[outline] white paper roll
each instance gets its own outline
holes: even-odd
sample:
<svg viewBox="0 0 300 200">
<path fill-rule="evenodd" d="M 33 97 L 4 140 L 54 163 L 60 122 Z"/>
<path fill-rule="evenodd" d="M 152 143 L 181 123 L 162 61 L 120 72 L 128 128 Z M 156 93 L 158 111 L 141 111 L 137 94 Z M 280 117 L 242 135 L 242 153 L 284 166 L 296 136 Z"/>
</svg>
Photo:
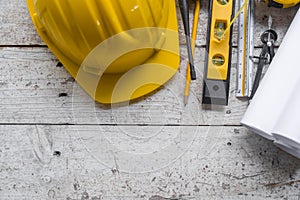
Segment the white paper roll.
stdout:
<svg viewBox="0 0 300 200">
<path fill-rule="evenodd" d="M 291 99 L 295 95 L 297 88 L 300 88 L 299 82 L 300 78 L 300 61 L 299 63 L 300 55 L 300 9 L 299 9 L 276 54 L 266 74 L 261 82 L 259 87 L 242 120 L 241 123 L 253 131 L 269 139 L 274 139 L 272 133 L 276 124 L 283 119 L 281 117 L 284 111 L 289 104 Z M 286 113 L 286 118 L 300 119 L 300 113 L 298 112 Z M 295 109 L 299 110 L 300 102 L 297 106 Z M 285 132 L 281 127 L 279 132 Z M 300 93 L 300 89 L 298 89 L 298 93 Z"/>
<path fill-rule="evenodd" d="M 288 103 L 285 107 L 283 111 L 272 132 L 272 133 L 277 141 L 278 140 L 285 144 L 286 144 L 295 148 L 300 148 L 300 77 L 298 80 L 297 86 L 295 87 L 293 92 L 289 99 Z M 297 66 L 300 68 L 300 65 Z"/>
<path fill-rule="evenodd" d="M 286 152 L 298 158 L 300 158 L 300 150 L 296 148 L 294 148 L 283 143 L 279 141 L 274 141 L 274 144 L 281 149 Z"/>
</svg>

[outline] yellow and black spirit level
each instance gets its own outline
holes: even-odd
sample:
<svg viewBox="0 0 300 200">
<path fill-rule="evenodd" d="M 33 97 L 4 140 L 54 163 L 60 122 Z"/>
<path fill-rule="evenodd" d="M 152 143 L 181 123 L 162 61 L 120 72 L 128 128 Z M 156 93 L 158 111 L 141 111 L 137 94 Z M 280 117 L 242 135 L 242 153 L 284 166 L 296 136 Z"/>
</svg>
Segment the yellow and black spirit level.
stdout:
<svg viewBox="0 0 300 200">
<path fill-rule="evenodd" d="M 204 80 L 202 104 L 208 104 L 227 105 L 228 103 L 229 90 L 230 80 L 231 56 L 232 40 L 232 34 L 231 21 L 233 17 L 234 13 L 234 0 L 210 0 L 209 9 L 208 33 L 207 37 L 206 60 L 204 72 Z"/>
</svg>

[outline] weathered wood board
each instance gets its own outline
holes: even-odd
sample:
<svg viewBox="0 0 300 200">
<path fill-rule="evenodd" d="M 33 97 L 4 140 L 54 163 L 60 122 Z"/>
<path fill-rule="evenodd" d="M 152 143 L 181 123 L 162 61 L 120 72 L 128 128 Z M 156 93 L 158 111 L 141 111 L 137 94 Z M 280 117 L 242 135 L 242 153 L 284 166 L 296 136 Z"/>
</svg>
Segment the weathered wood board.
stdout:
<svg viewBox="0 0 300 200">
<path fill-rule="evenodd" d="M 0 8 L 1 12 L 0 21 L 1 21 L 0 26 L 0 45 L 44 45 L 44 44 L 37 34 L 32 24 L 27 8 L 26 1 L 24 0 L 9 0 L 11 1 L 0 0 Z M 257 3 L 256 10 L 256 29 L 254 38 L 256 39 L 256 45 L 260 45 L 260 36 L 261 32 L 265 30 L 267 26 L 267 15 L 270 13 L 274 19 L 274 23 L 273 28 L 278 32 L 279 38 L 278 44 L 279 44 L 295 14 L 296 9 L 295 7 L 282 10 L 272 8 L 268 8 L 265 3 Z M 201 10 L 199 26 L 199 32 L 196 43 L 199 46 L 203 46 L 206 44 L 206 40 L 208 9 L 208 1 L 201 1 Z M 181 43 L 184 43 L 184 34 L 182 24 L 179 20 L 179 26 L 181 39 Z M 191 6 L 190 11 L 191 12 L 190 17 L 193 18 L 193 6 Z M 237 38 L 236 25 L 235 27 L 234 38 Z M 178 10 L 178 18 L 181 19 L 179 9 Z M 190 24 L 192 27 L 192 19 Z M 234 43 L 236 42 L 234 39 Z"/>
<path fill-rule="evenodd" d="M 68 126 L 60 125 L 56 126 L 42 125 L 6 125 L 0 127 L 2 131 L 0 134 L 2 139 L 0 150 L 1 154 L 0 177 L 0 199 L 133 199 L 185 199 L 293 199 L 297 199 L 299 194 L 299 169 L 300 161 L 281 151 L 268 141 L 239 127 L 201 127 L 189 126 L 180 127 L 168 126 L 164 128 L 144 126 Z M 119 137 L 119 131 L 136 130 L 136 139 L 132 134 L 130 139 L 125 135 Z M 143 140 L 137 131 L 143 132 L 143 137 L 151 135 L 156 128 L 157 134 L 150 139 Z M 164 154 L 169 147 L 173 149 L 172 153 Z"/>
<path fill-rule="evenodd" d="M 185 107 L 183 103 L 183 95 L 187 58 L 185 49 L 182 52 L 182 65 L 178 74 L 162 88 L 150 96 L 145 97 L 144 99 L 128 106 L 121 105 L 110 108 L 106 106 L 95 104 L 87 94 L 80 89 L 63 67 L 57 67 L 57 61 L 47 48 L 37 48 L 33 47 L 23 48 L 10 48 L 5 47 L 0 49 L 1 74 L 0 91 L 1 104 L 0 111 L 0 123 L 47 123 L 58 124 L 62 123 L 93 124 L 161 124 L 208 125 L 212 124 L 219 125 L 238 125 L 241 117 L 243 114 L 248 102 L 235 99 L 235 74 L 233 69 L 230 107 L 216 107 L 210 110 L 203 109 L 201 105 L 201 97 L 202 83 L 201 78 L 203 70 L 198 68 L 198 73 L 199 77 L 198 81 L 193 82 L 188 106 Z M 202 47 L 195 52 L 200 55 L 196 60 L 196 65 L 203 66 L 205 50 Z"/>
<path fill-rule="evenodd" d="M 234 47 L 229 107 L 214 106 L 210 108 L 201 106 L 202 84 L 202 74 L 205 54 L 208 1 L 202 1 L 199 32 L 196 43 L 197 44 L 195 61 L 200 79 L 192 83 L 191 94 L 187 107 L 183 105 L 183 94 L 187 57 L 182 25 L 179 20 L 181 48 L 181 63 L 179 71 L 168 83 L 155 92 L 127 105 L 117 105 L 110 107 L 94 103 L 88 95 L 80 89 L 63 67 L 57 66 L 58 61 L 38 36 L 29 17 L 25 0 L 0 1 L 0 168 L 0 199 L 67 199 L 118 200 L 145 199 L 149 200 L 232 199 L 300 199 L 300 161 L 275 147 L 272 143 L 246 130 L 239 123 L 249 102 L 235 98 L 236 60 L 236 24 L 234 28 Z M 298 7 L 281 10 L 269 8 L 263 3 L 257 3 L 256 11 L 255 42 L 257 55 L 261 48 L 260 35 L 267 27 L 267 16 L 271 13 L 274 22 L 272 27 L 279 33 L 279 45 Z"/>
</svg>

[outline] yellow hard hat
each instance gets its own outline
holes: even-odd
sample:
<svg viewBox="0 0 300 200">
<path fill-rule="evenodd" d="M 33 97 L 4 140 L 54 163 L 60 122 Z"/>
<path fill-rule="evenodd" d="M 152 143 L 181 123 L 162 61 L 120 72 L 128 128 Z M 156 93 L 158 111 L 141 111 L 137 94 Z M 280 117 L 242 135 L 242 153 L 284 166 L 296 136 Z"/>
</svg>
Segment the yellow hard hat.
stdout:
<svg viewBox="0 0 300 200">
<path fill-rule="evenodd" d="M 101 103 L 114 103 L 131 100 L 142 96 L 158 88 L 171 78 L 176 72 L 179 66 L 179 50 L 178 33 L 175 0 L 67 0 L 27 0 L 29 11 L 33 22 L 40 36 L 69 72 L 89 95 Z"/>
<path fill-rule="evenodd" d="M 268 0 L 266 1 L 270 4 L 268 5 L 279 8 L 285 8 L 293 6 L 299 3 L 300 1 L 300 0 Z"/>
</svg>

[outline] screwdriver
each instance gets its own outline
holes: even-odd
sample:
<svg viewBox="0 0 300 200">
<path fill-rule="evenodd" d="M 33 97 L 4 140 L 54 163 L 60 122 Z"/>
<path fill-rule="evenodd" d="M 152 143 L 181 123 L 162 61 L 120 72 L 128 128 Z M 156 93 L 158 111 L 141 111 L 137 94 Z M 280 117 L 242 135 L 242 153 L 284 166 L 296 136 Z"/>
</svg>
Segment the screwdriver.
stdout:
<svg viewBox="0 0 300 200">
<path fill-rule="evenodd" d="M 194 20 L 193 24 L 191 37 L 193 44 L 192 43 L 192 47 L 193 55 L 195 52 L 195 44 L 194 44 L 196 40 L 198 27 L 199 18 L 200 10 L 200 0 L 196 0 L 195 4 L 194 13 Z M 190 90 L 190 84 L 191 80 L 190 71 L 189 61 L 188 63 L 186 75 L 186 82 L 184 92 L 184 105 L 186 106 L 188 101 Z"/>
<path fill-rule="evenodd" d="M 196 80 L 196 74 L 194 64 L 193 55 L 191 45 L 190 33 L 189 20 L 189 7 L 188 0 L 179 0 L 179 5 L 183 22 L 184 29 L 185 33 L 187 46 L 188 54 L 189 59 L 190 67 L 191 80 Z"/>
</svg>

